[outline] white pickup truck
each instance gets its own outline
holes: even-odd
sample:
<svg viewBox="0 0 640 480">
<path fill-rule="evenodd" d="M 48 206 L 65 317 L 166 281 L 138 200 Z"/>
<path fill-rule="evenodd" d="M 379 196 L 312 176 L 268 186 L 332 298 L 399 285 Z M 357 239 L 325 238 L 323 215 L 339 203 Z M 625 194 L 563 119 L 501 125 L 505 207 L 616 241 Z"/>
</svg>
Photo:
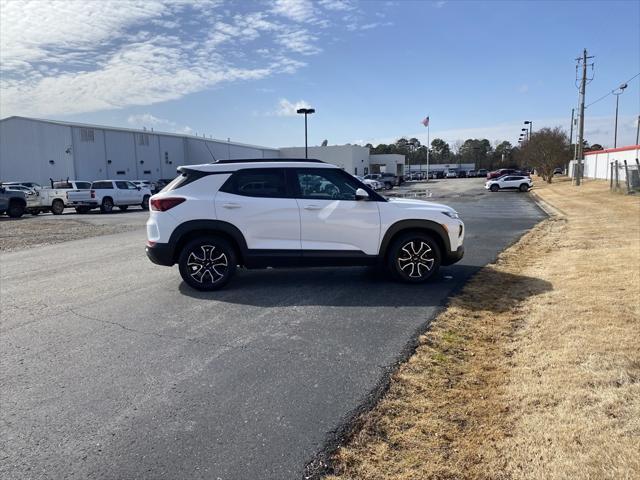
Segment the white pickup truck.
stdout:
<svg viewBox="0 0 640 480">
<path fill-rule="evenodd" d="M 76 208 L 77 213 L 85 213 L 94 208 L 100 208 L 102 213 L 108 213 L 112 211 L 115 205 L 124 212 L 129 206 L 140 206 L 144 210 L 149 209 L 149 200 L 151 196 L 151 191 L 147 188 L 136 186 L 133 182 L 124 180 L 102 180 L 92 182 L 90 190 L 80 190 L 68 193 L 68 204 Z"/>
<path fill-rule="evenodd" d="M 62 214 L 66 206 L 70 206 L 68 198 L 70 193 L 79 191 L 86 192 L 90 192 L 91 182 L 86 181 L 62 180 L 60 181 L 51 181 L 51 188 L 41 188 L 38 190 L 40 201 L 40 211 L 50 211 L 55 215 Z"/>
</svg>

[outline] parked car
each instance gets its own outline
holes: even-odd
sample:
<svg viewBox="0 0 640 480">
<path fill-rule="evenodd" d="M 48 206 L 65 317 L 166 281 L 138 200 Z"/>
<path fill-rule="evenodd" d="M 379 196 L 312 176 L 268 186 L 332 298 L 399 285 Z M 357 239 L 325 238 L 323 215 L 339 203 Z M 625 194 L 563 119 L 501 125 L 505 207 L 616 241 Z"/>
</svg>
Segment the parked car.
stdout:
<svg viewBox="0 0 640 480">
<path fill-rule="evenodd" d="M 170 183 L 175 179 L 161 179 L 154 182 L 155 184 L 155 191 L 152 192 L 154 193 L 158 193 Z"/>
<path fill-rule="evenodd" d="M 467 177 L 475 177 L 477 176 L 477 172 L 474 170 L 469 170 L 467 173 Z"/>
<path fill-rule="evenodd" d="M 0 214 L 6 214 L 12 218 L 18 218 L 23 216 L 27 207 L 27 202 L 25 193 L 20 190 L 15 190 L 9 189 L 3 186 L 0 186 Z"/>
<path fill-rule="evenodd" d="M 445 178 L 457 178 L 458 176 L 456 170 L 447 170 L 446 175 L 445 173 Z"/>
<path fill-rule="evenodd" d="M 50 187 L 38 189 L 40 203 L 39 206 L 39 212 L 45 212 L 49 211 L 55 215 L 62 214 L 66 206 L 70 206 L 68 198 L 69 193 L 80 190 L 89 190 L 92 182 L 86 181 L 66 180 L 50 181 Z"/>
<path fill-rule="evenodd" d="M 26 181 L 24 182 L 4 182 L 3 184 L 8 186 L 17 185 L 26 187 L 32 189 L 36 190 L 42 188 L 41 185 L 35 182 Z"/>
<path fill-rule="evenodd" d="M 559 167 L 557 167 L 556 169 L 555 167 L 553 174 L 555 175 L 559 175 L 563 174 L 563 169 Z"/>
<path fill-rule="evenodd" d="M 484 177 L 486 176 L 488 172 L 487 169 L 478 169 L 477 172 L 477 177 Z"/>
<path fill-rule="evenodd" d="M 85 213 L 94 208 L 100 208 L 102 213 L 110 213 L 116 205 L 120 210 L 125 211 L 131 206 L 141 206 L 143 210 L 147 210 L 151 192 L 148 188 L 139 187 L 130 181 L 120 180 L 103 180 L 92 182 L 90 190 L 81 190 L 74 192 L 69 192 L 69 203 L 74 206 L 79 213 Z"/>
<path fill-rule="evenodd" d="M 324 265 L 383 265 L 394 279 L 418 284 L 433 277 L 441 265 L 449 265 L 460 260 L 464 253 L 464 226 L 455 210 L 444 205 L 413 199 L 387 199 L 377 193 L 366 190 L 361 182 L 336 166 L 316 160 L 276 159 L 268 162 L 263 160 L 227 161 L 178 168 L 182 175 L 165 190 L 150 199 L 150 218 L 147 222 L 147 255 L 153 263 L 170 266 L 176 264 L 185 283 L 198 290 L 215 290 L 224 286 L 233 276 L 238 265 L 251 268 Z M 245 187 L 257 182 L 264 184 L 258 191 Z M 324 183 L 332 185 L 331 193 L 320 187 Z"/>
<path fill-rule="evenodd" d="M 465 170 L 458 170 L 457 173 L 458 178 L 466 178 L 467 176 L 467 171 Z"/>
<path fill-rule="evenodd" d="M 517 170 L 513 169 L 500 169 L 498 170 L 492 171 L 487 173 L 486 177 L 487 179 L 498 178 L 505 175 L 513 175 L 518 173 Z"/>
<path fill-rule="evenodd" d="M 21 184 L 11 183 L 5 183 L 1 185 L 8 191 L 16 191 L 23 192 L 26 202 L 26 206 L 25 208 L 26 212 L 36 215 L 40 212 L 39 207 L 40 202 L 39 197 L 39 193 L 35 189 L 25 186 Z"/>
<path fill-rule="evenodd" d="M 376 180 L 369 179 L 365 179 L 364 177 L 356 175 L 353 176 L 374 190 L 380 190 L 384 188 L 383 184 Z"/>
<path fill-rule="evenodd" d="M 485 188 L 493 192 L 496 192 L 500 190 L 518 190 L 522 192 L 527 192 L 533 185 L 531 178 L 527 176 L 517 175 L 505 175 L 496 179 L 491 179 L 486 182 Z"/>
<path fill-rule="evenodd" d="M 383 183 L 385 190 L 392 190 L 393 186 L 397 184 L 397 180 L 395 175 L 387 173 L 379 174 L 369 174 L 364 176 L 365 179 L 369 179 L 376 180 Z"/>
</svg>

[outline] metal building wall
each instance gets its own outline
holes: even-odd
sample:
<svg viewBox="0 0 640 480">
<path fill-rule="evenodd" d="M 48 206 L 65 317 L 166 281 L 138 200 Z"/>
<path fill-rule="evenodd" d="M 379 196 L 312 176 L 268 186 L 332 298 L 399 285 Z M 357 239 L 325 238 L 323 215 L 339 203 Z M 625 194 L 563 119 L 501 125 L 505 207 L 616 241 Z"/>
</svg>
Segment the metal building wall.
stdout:
<svg viewBox="0 0 640 480">
<path fill-rule="evenodd" d="M 49 184 L 49 179 L 73 178 L 75 173 L 74 168 L 71 128 L 67 126 L 49 124 L 21 118 L 10 118 L 0 122 L 0 181 L 34 181 L 44 185 Z"/>
<path fill-rule="evenodd" d="M 176 176 L 176 170 L 178 166 L 186 164 L 186 142 L 185 138 L 168 136 L 166 135 L 158 135 L 159 149 L 161 160 L 160 170 L 161 174 L 157 179 L 161 178 L 166 179 L 172 178 Z"/>
<path fill-rule="evenodd" d="M 143 132 L 138 132 L 134 134 L 135 144 L 135 157 L 137 173 L 135 179 L 143 179 L 152 180 L 159 179 L 161 171 L 159 141 L 159 136 L 154 134 Z"/>
<path fill-rule="evenodd" d="M 93 129 L 93 142 L 83 137 L 80 127 L 72 127 L 74 170 L 73 179 L 91 181 L 103 178 L 107 175 L 107 170 L 105 142 L 105 134 L 103 129 Z"/>
</svg>

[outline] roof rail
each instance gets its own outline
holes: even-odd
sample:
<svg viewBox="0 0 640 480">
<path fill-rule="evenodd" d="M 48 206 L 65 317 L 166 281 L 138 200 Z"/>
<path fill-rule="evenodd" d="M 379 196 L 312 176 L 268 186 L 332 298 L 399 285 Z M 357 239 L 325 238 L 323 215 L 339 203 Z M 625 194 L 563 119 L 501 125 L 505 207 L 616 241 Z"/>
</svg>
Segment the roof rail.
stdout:
<svg viewBox="0 0 640 480">
<path fill-rule="evenodd" d="M 272 162 L 298 162 L 321 163 L 326 163 L 322 161 L 317 159 L 307 159 L 285 158 L 255 158 L 251 159 L 222 159 L 210 164 L 217 164 L 240 163 L 249 163 Z"/>
</svg>

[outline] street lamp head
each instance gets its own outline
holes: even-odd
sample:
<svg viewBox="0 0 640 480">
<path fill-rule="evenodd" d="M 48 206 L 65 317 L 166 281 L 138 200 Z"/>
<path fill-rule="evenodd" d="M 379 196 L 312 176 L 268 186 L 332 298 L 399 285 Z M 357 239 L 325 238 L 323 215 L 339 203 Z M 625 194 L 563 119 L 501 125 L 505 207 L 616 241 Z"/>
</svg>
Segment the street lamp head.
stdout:
<svg viewBox="0 0 640 480">
<path fill-rule="evenodd" d="M 297 110 L 298 115 L 299 114 L 311 114 L 315 113 L 315 109 L 311 108 L 301 108 Z"/>
<path fill-rule="evenodd" d="M 520 130 L 524 131 L 528 131 L 528 129 L 527 128 L 523 128 Z"/>
<path fill-rule="evenodd" d="M 533 123 L 530 121 L 524 121 L 524 124 L 527 125 Z"/>
</svg>

